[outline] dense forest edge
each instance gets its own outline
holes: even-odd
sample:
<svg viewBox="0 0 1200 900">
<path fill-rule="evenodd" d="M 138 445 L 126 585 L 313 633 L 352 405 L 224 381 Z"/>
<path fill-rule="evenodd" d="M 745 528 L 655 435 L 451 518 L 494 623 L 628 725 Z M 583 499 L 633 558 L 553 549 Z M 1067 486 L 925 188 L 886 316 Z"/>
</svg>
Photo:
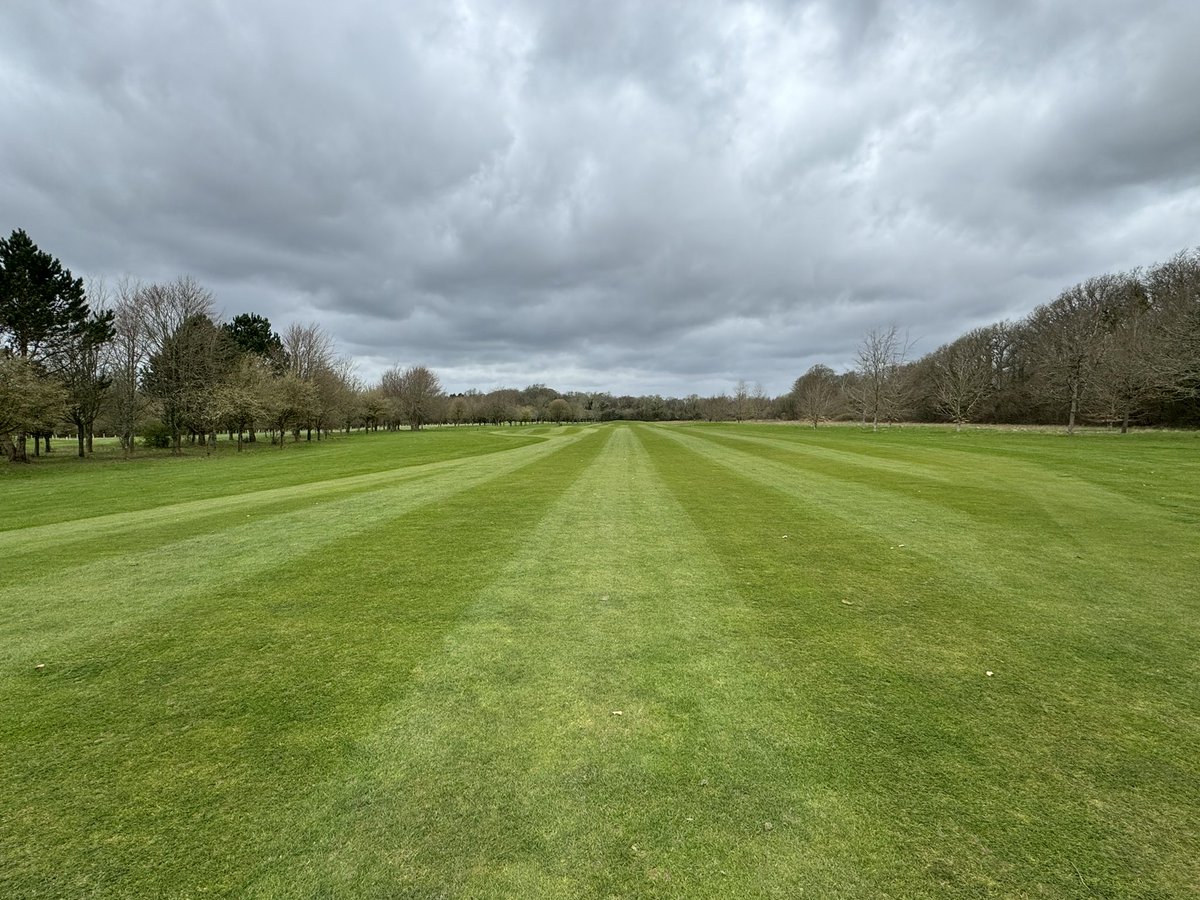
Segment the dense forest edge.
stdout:
<svg viewBox="0 0 1200 900">
<path fill-rule="evenodd" d="M 815 427 L 830 421 L 855 421 L 872 428 L 898 421 L 1062 426 L 1071 434 L 1083 423 L 1127 431 L 1131 426 L 1194 427 L 1200 424 L 1200 247 L 1145 268 L 1087 278 L 1020 319 L 981 326 L 916 359 L 907 335 L 895 323 L 870 330 L 858 345 L 855 367 L 840 373 L 820 363 L 797 377 L 789 393 L 773 397 L 741 380 L 730 394 L 679 397 L 617 396 L 604 392 L 561 392 L 545 385 L 448 394 L 435 371 L 418 364 L 390 369 L 374 384 L 357 377 L 352 361 L 337 354 L 333 339 L 319 324 L 293 325 L 278 334 L 265 316 L 250 311 L 221 320 L 213 293 L 188 275 L 163 283 L 93 281 L 86 284 L 19 229 L 0 241 L 0 445 L 10 462 L 27 462 L 69 435 L 80 458 L 92 453 L 95 434 L 115 435 L 127 456 L 141 446 L 182 450 L 185 442 L 212 448 L 222 434 L 242 448 L 245 441 L 320 440 L 333 431 L 421 428 L 430 425 L 696 420 L 801 420 Z"/>
</svg>

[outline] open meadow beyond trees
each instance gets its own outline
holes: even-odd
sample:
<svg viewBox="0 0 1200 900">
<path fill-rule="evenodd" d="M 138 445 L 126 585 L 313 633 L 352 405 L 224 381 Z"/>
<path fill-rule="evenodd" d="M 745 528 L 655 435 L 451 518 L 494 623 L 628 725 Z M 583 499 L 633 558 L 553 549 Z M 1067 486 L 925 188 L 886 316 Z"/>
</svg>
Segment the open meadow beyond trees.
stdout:
<svg viewBox="0 0 1200 900">
<path fill-rule="evenodd" d="M 1083 434 L 893 428 L 619 424 L 345 435 L 325 442 L 176 458 L 58 460 L 0 472 L 0 897 L 232 896 L 243 897 L 1184 897 L 1200 895 L 1200 442 L 1196 433 Z"/>
</svg>

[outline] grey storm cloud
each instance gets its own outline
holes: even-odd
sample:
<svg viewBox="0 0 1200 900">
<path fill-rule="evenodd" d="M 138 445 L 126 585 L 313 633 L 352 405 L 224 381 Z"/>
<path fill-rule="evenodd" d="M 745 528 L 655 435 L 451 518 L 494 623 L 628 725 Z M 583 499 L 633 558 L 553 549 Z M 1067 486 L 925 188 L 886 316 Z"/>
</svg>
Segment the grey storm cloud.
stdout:
<svg viewBox="0 0 1200 900">
<path fill-rule="evenodd" d="M 778 393 L 813 362 L 847 366 L 864 331 L 896 322 L 925 353 L 970 327 L 1023 314 L 1082 277 L 1160 260 L 1195 243 L 1200 200 L 1199 5 L 1189 0 L 1054 2 L 550 2 L 151 3 L 134 0 L 17 0 L 0 8 L 0 229 L 22 228 L 79 274 L 157 280 L 189 272 L 213 290 L 226 314 L 259 311 L 277 324 L 318 321 L 370 379 L 391 363 L 424 362 L 456 389 L 546 382 L 558 388 L 678 394 L 727 390 L 741 377 Z"/>
</svg>

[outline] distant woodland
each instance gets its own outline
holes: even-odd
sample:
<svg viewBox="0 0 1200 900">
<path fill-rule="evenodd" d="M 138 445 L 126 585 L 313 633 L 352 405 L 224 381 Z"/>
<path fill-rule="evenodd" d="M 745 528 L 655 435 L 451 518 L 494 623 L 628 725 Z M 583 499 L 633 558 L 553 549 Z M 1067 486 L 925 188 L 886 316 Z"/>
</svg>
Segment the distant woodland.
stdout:
<svg viewBox="0 0 1200 900">
<path fill-rule="evenodd" d="M 447 395 L 436 373 L 423 365 L 391 368 L 375 383 L 363 382 L 320 324 L 292 325 L 278 333 L 264 316 L 247 311 L 222 322 L 213 293 L 186 275 L 166 283 L 84 283 L 20 229 L 0 241 L 0 442 L 9 461 L 29 461 L 69 435 L 79 456 L 90 454 L 95 434 L 115 435 L 128 455 L 143 447 L 214 446 L 219 435 L 242 442 L 319 440 L 334 430 L 420 428 L 430 424 L 517 425 L 538 422 L 633 420 L 800 420 L 816 428 L 827 421 L 848 420 L 873 428 L 892 422 L 1055 424 L 1073 433 L 1077 425 L 1194 427 L 1200 424 L 1200 247 L 1132 272 L 1097 275 L 1065 289 L 1020 320 L 983 326 L 917 358 L 900 324 L 877 328 L 862 337 L 851 371 L 815 365 L 797 377 L 789 393 L 773 397 L 744 381 L 722 396 L 667 397 L 559 391 L 544 385 Z"/>
</svg>

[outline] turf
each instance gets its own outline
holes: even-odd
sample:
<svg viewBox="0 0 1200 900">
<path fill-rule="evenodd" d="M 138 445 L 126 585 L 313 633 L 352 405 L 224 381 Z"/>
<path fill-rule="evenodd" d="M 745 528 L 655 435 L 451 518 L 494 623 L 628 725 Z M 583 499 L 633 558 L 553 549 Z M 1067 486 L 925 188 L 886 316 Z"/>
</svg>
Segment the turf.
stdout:
<svg viewBox="0 0 1200 900">
<path fill-rule="evenodd" d="M 751 897 L 1183 897 L 1200 895 L 1200 586 L 1200 442 L 1195 434 L 1063 435 L 915 429 L 612 425 L 345 436 L 310 446 L 182 459 L 42 464 L 0 476 L 5 521 L 0 546 L 0 896 Z"/>
</svg>

